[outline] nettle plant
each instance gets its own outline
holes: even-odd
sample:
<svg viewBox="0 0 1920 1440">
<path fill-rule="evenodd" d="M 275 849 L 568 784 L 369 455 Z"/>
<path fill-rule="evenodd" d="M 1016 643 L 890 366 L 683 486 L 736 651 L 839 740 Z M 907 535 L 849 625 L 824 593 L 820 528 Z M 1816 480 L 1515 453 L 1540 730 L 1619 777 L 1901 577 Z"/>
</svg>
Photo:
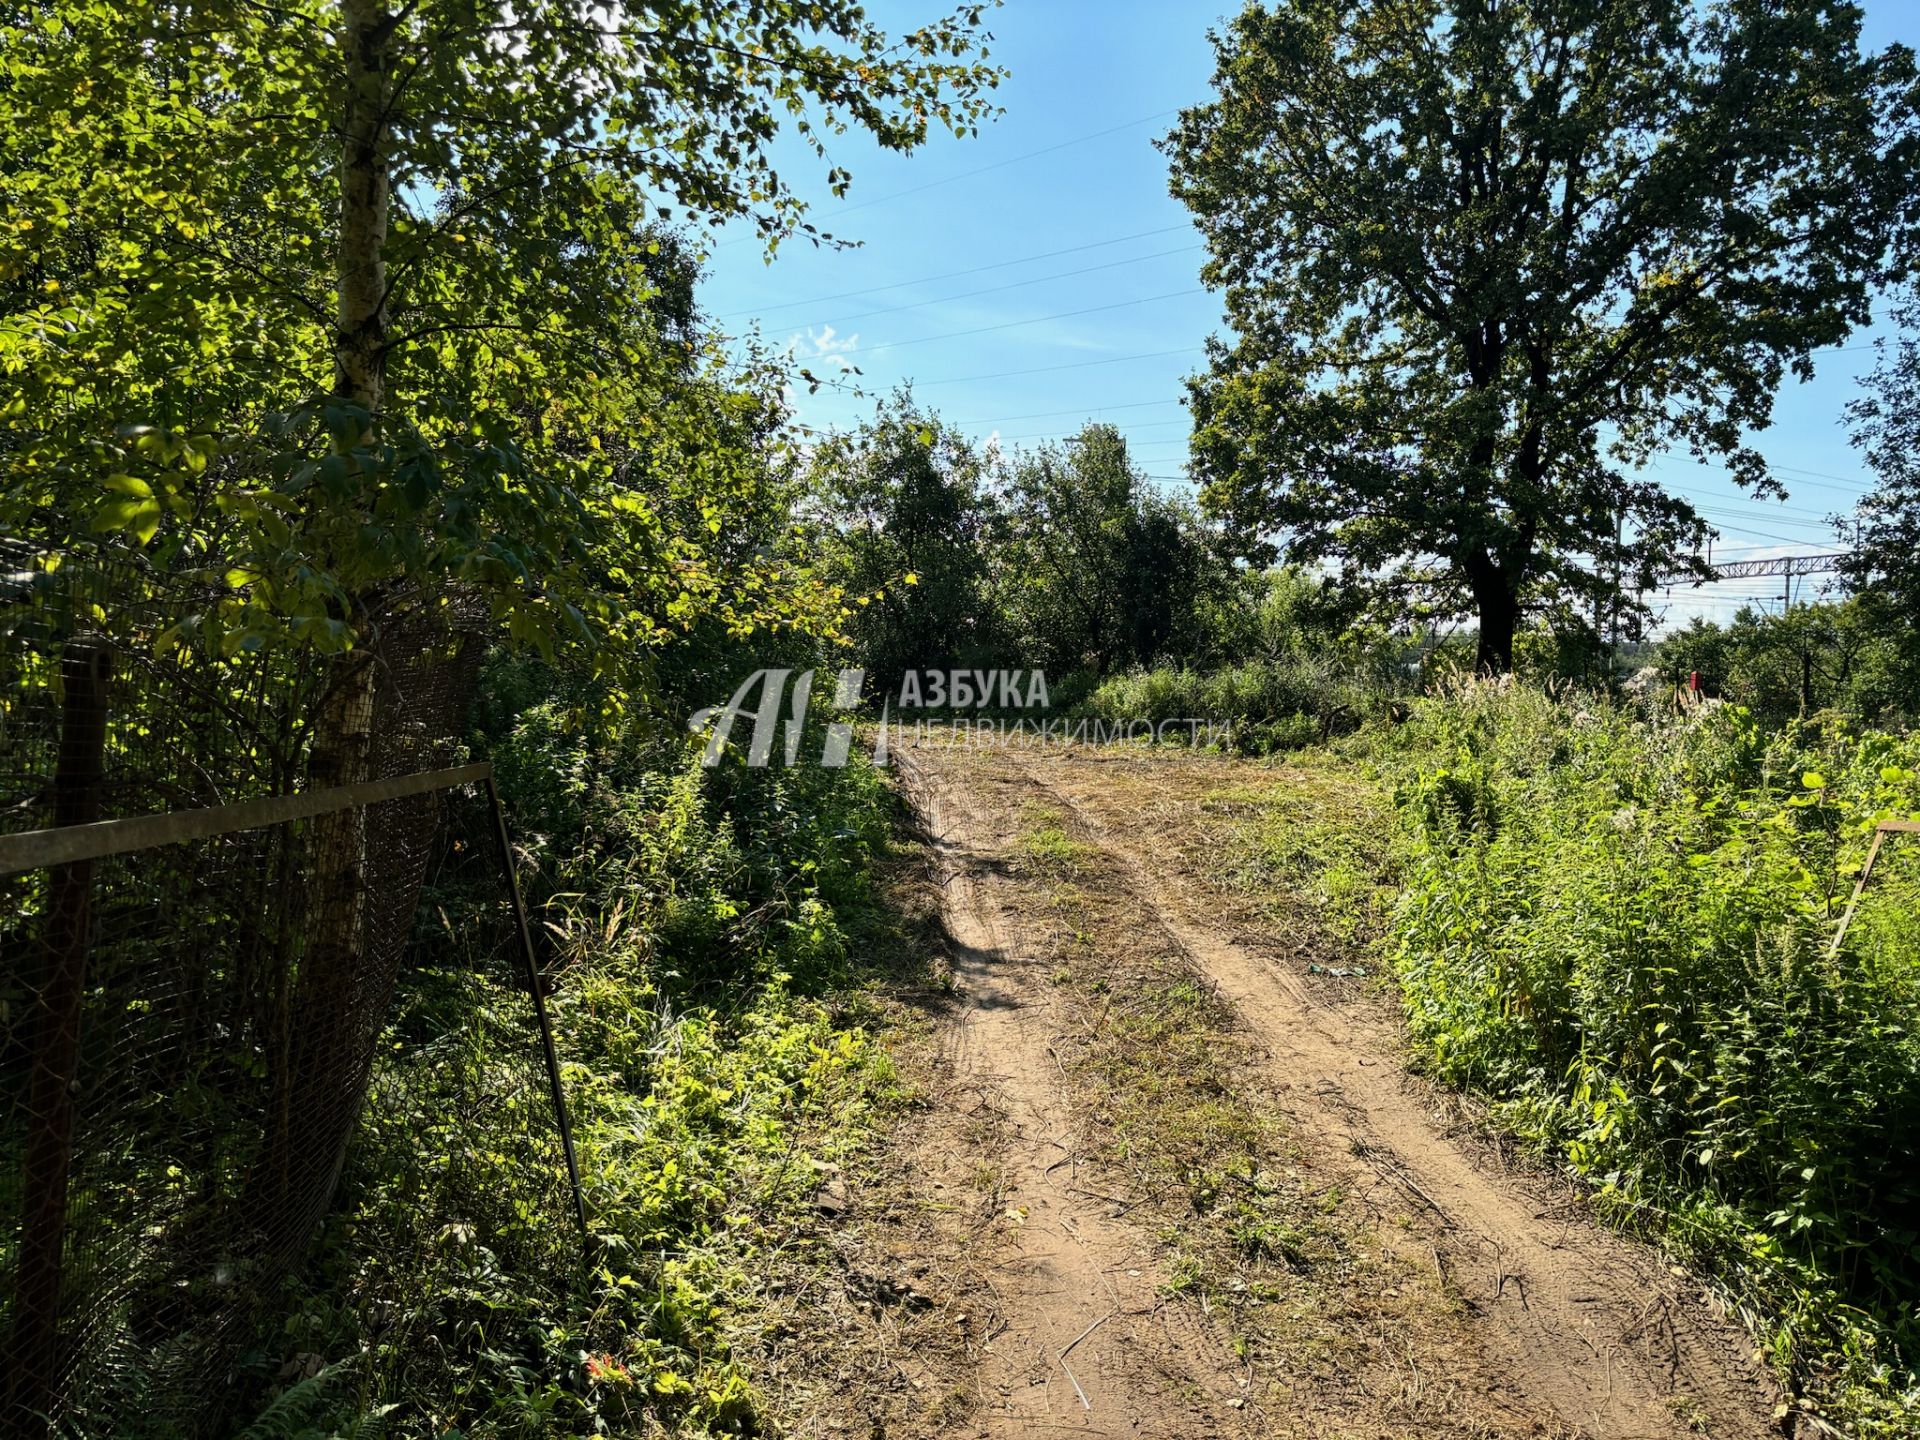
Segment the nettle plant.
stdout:
<svg viewBox="0 0 1920 1440">
<path fill-rule="evenodd" d="M 1843 1301 L 1883 1316 L 1896 1335 L 1920 1278 L 1920 1036 L 1920 936 L 1911 924 L 1920 856 L 1889 862 L 1865 894 L 1858 922 L 1836 954 L 1829 949 L 1876 823 L 1920 815 L 1920 742 L 1820 720 L 1770 734 L 1734 706 L 1654 723 L 1603 702 L 1480 686 L 1422 709 L 1410 748 L 1428 760 L 1399 791 L 1413 831 L 1394 941 L 1414 1034 L 1440 1073 L 1491 1093 L 1509 1117 L 1592 1177 L 1633 1216 L 1660 1216 L 1681 1240 L 1703 1244 L 1783 1315 L 1797 1286 L 1826 1286 L 1828 1320 Z"/>
</svg>

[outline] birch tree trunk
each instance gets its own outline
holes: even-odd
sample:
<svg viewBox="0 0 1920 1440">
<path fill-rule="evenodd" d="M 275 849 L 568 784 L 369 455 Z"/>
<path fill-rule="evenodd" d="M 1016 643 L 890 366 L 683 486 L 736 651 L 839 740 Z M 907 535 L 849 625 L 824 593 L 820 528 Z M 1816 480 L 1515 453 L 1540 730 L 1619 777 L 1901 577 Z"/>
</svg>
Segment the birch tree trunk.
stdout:
<svg viewBox="0 0 1920 1440">
<path fill-rule="evenodd" d="M 282 1057 L 264 1157 L 266 1253 L 280 1264 L 292 1264 L 331 1203 L 363 1097 L 387 987 L 367 984 L 371 908 L 367 810 L 347 809 L 317 817 L 309 831 L 312 876 L 307 891 L 305 937 L 279 1051 Z M 334 394 L 366 412 L 364 441 L 378 429 L 383 406 L 388 321 L 385 258 L 391 198 L 391 51 L 398 21 L 374 0 L 344 0 L 340 38 L 345 66 L 338 243 Z M 310 743 L 308 786 L 316 791 L 370 780 L 381 665 L 364 613 L 345 616 L 356 632 L 356 647 L 336 660 Z"/>
<path fill-rule="evenodd" d="M 376 426 L 384 401 L 384 375 L 388 325 L 385 256 L 391 198 L 391 138 L 389 130 L 392 74 L 391 49 L 398 17 L 385 13 L 376 0 L 344 0 L 342 41 L 346 68 L 346 93 L 341 170 L 341 206 L 337 274 L 336 395 L 365 409 Z"/>
</svg>

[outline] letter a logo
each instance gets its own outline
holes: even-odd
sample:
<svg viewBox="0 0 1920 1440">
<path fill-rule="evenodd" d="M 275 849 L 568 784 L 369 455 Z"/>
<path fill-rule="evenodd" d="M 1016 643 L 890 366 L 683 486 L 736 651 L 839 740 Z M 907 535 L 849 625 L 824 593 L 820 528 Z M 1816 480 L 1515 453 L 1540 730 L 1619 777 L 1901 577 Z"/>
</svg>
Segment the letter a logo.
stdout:
<svg viewBox="0 0 1920 1440">
<path fill-rule="evenodd" d="M 752 719 L 754 731 L 747 758 L 748 765 L 755 768 L 767 766 L 779 717 L 780 701 L 790 669 L 758 669 L 741 683 L 725 707 L 706 707 L 690 718 L 689 730 L 697 734 L 718 717 L 701 763 L 708 767 L 716 766 L 731 736 L 735 720 L 743 716 Z M 749 712 L 746 701 L 756 684 L 762 687 L 758 708 Z"/>
</svg>

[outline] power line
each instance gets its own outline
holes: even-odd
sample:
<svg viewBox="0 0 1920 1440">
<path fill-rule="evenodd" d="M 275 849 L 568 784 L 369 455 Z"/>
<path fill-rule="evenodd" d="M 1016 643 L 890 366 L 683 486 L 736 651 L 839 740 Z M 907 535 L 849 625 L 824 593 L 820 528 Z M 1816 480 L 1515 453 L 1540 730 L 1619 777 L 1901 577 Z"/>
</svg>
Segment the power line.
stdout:
<svg viewBox="0 0 1920 1440">
<path fill-rule="evenodd" d="M 1156 121 L 1178 113 L 1177 107 L 1075 137 L 1035 150 L 950 175 L 885 195 L 847 205 L 835 205 L 834 215 L 841 216 L 894 201 L 993 171 Z M 717 250 L 759 239 L 758 235 L 748 235 L 713 247 Z"/>
<path fill-rule="evenodd" d="M 1063 312 L 1031 317 L 982 327 L 882 344 L 862 354 L 877 355 L 893 349 L 995 332 L 1048 321 L 1107 311 L 1169 299 L 1204 293 L 1204 287 L 1191 287 L 1184 290 L 1137 298 Z"/>
<path fill-rule="evenodd" d="M 931 189 L 996 170 L 1150 123 L 1179 113 L 1177 107 L 1115 125 L 1008 158 L 865 201 L 839 208 L 837 213 L 843 214 L 883 204 Z"/>
<path fill-rule="evenodd" d="M 1831 533 L 1832 527 L 1823 520 L 1797 517 L 1790 514 L 1769 515 L 1752 511 L 1717 508 L 1694 496 L 1680 494 L 1673 497 L 1687 504 L 1698 516 L 1710 519 L 1708 523 L 1754 521 L 1814 532 Z"/>
<path fill-rule="evenodd" d="M 1753 506 L 1751 511 L 1716 509 L 1676 488 L 1676 493 L 1702 512 L 1721 514 L 1731 518 L 1771 518 L 1786 524 L 1804 524 L 1809 527 L 1830 525 L 1832 514 L 1737 494 L 1716 497 L 1727 506 Z M 1103 423 L 1108 412 L 1186 403 L 1180 396 L 1165 399 L 1069 407 L 1058 410 L 976 418 L 952 422 L 964 426 L 982 426 L 1028 419 L 1082 416 L 1088 424 Z M 1766 469 L 1810 475 L 1824 479 L 1845 482 L 1847 478 L 1766 461 Z M 1068 438 L 1079 431 L 1035 432 L 1016 436 L 1001 436 L 1001 440 Z M 1123 432 L 1188 422 L 1186 416 L 1176 420 L 1115 424 Z M 1871 484 L 1871 480 L 1857 479 L 1852 484 Z M 1647 468 L 1659 470 L 1666 468 L 1655 463 Z"/>
<path fill-rule="evenodd" d="M 1723 497 L 1724 505 L 1709 504 L 1682 491 L 1675 492 L 1700 513 L 1735 521 L 1757 519 L 1793 528 L 1830 530 L 1832 517 L 1826 513 L 1800 509 L 1765 500 L 1748 500 L 1738 495 Z M 969 420 L 955 423 L 972 426 L 1029 418 L 1050 418 L 1060 415 L 1084 415 L 1087 425 L 1100 424 L 1105 411 L 1183 403 L 1178 398 L 1098 407 L 1076 407 L 1065 410 Z M 1191 423 L 1188 416 L 1169 420 L 1117 424 L 1113 427 L 1130 437 L 1134 431 Z M 998 437 L 1001 442 L 1070 439 L 1080 430 L 1057 432 L 1032 432 Z M 1167 439 L 1157 438 L 1129 443 L 1134 447 L 1184 443 L 1180 437 Z M 1725 527 L 1730 533 L 1743 533 L 1778 539 L 1785 543 L 1805 543 L 1754 531 L 1738 531 L 1732 525 Z M 1731 506 L 1751 506 L 1751 509 L 1735 509 Z"/>
<path fill-rule="evenodd" d="M 1003 423 L 1036 418 L 1052 418 L 1064 415 L 1084 415 L 1095 419 L 1110 411 L 1143 408 L 1172 404 L 1179 404 L 1184 402 L 1177 398 L 1101 405 L 1094 407 L 1076 407 L 1046 412 L 1032 412 L 1025 414 L 964 420 L 953 422 L 957 425 L 975 426 Z"/>
<path fill-rule="evenodd" d="M 1721 558 L 1749 555 L 1756 551 L 1777 551 L 1778 545 L 1736 545 L 1728 547 L 1716 547 L 1714 554 Z M 1804 540 L 1786 540 L 1779 543 L 1804 546 L 1808 543 Z M 1839 542 L 1832 542 L 1831 548 L 1839 547 Z"/>
<path fill-rule="evenodd" d="M 1852 484 L 1872 484 L 1871 477 L 1847 477 L 1835 475 L 1829 472 L 1815 471 L 1770 461 L 1767 468 Z"/>
<path fill-rule="evenodd" d="M 1089 416 L 1085 424 L 1078 430 L 1062 432 L 1032 432 L 1010 436 L 1002 434 L 999 438 L 1003 441 L 1030 440 L 1061 440 L 1074 438 L 1088 426 L 1106 424 L 1097 417 Z M 1174 420 L 1139 424 L 1128 427 L 1111 426 L 1126 436 L 1133 430 L 1162 427 L 1170 425 L 1183 425 L 1189 423 L 1184 416 Z M 1183 437 L 1174 437 L 1172 442 L 1160 440 L 1141 442 L 1150 444 L 1165 443 L 1185 443 Z"/>
<path fill-rule="evenodd" d="M 1808 543 L 1805 537 L 1788 537 L 1742 527 L 1716 523 L 1713 527 L 1717 532 L 1735 534 L 1755 538 L 1775 541 L 1786 544 L 1797 545 Z"/>
<path fill-rule="evenodd" d="M 1856 500 L 1863 497 L 1866 488 L 1870 488 L 1874 482 L 1870 479 L 1846 480 L 1842 477 L 1816 475 L 1813 479 L 1801 478 L 1781 481 L 1796 487 L 1835 492 L 1848 498 Z M 1766 469 L 1801 476 L 1806 476 L 1815 472 L 1797 471 L 1792 467 L 1768 463 Z M 1774 475 L 1774 479 L 1781 479 L 1781 475 Z"/>
<path fill-rule="evenodd" d="M 1716 515 L 1735 520 L 1751 520 L 1758 519 L 1797 528 L 1831 530 L 1831 526 L 1826 517 L 1811 518 L 1799 518 L 1795 512 L 1787 511 L 1769 512 L 1717 508 L 1686 496 L 1680 496 L 1693 508 L 1703 515 Z"/>
<path fill-rule="evenodd" d="M 810 330 L 816 326 L 831 325 L 837 328 L 864 318 L 922 308 L 1096 272 L 1179 254 L 1189 253 L 1205 247 L 1196 244 L 1052 274 L 932 299 L 876 309 L 839 317 L 837 321 L 820 321 L 798 324 L 796 328 Z"/>
<path fill-rule="evenodd" d="M 722 319 L 818 304 L 878 293 L 888 290 L 976 274 L 1123 243 L 1142 238 L 1148 238 L 1190 228 L 1185 222 L 1150 230 L 1058 249 L 1018 258 L 896 282 L 779 303 L 774 305 L 749 307 L 715 316 Z"/>
<path fill-rule="evenodd" d="M 1790 544 L 1816 543 L 1805 537 L 1788 537 L 1722 522 L 1759 520 L 1801 530 L 1832 531 L 1831 517 L 1814 512 L 1775 506 L 1765 501 L 1742 502 L 1735 496 L 1728 504 L 1750 503 L 1754 508 L 1738 510 L 1710 504 L 1681 491 L 1678 495 L 1700 514 L 1719 518 L 1709 522 L 1717 532 L 1750 536 Z M 1171 420 L 1143 422 L 1115 427 L 1127 438 L 1130 450 L 1137 451 L 1148 447 L 1186 444 L 1187 437 L 1157 437 L 1144 440 L 1133 439 L 1133 431 L 1190 423 L 1185 416 Z M 1081 431 L 1033 432 L 997 436 L 1001 443 L 1071 439 Z M 1087 425 L 1102 423 L 1096 416 L 1088 415 Z M 1078 410 L 1053 413 L 1083 413 Z"/>
<path fill-rule="evenodd" d="M 1009 371 L 998 371 L 966 376 L 912 381 L 915 388 L 928 388 L 940 385 L 1023 377 L 1029 375 L 1120 363 L 1142 359 L 1205 353 L 1205 346 L 1187 346 L 1154 352 L 1143 352 L 1094 360 L 1074 362 Z"/>
<path fill-rule="evenodd" d="M 1709 504 L 1684 492 L 1676 493 L 1702 515 L 1721 517 L 1729 521 L 1761 521 L 1798 529 L 1831 531 L 1831 517 L 1819 512 L 1799 510 L 1765 501 L 1744 501 L 1737 497 L 1728 497 L 1728 505 L 1750 504 L 1753 509 L 1735 509 Z M 1158 437 L 1141 440 L 1132 438 L 1135 431 L 1190 423 L 1187 416 L 1171 420 L 1139 422 L 1113 426 L 1127 437 L 1131 449 L 1187 443 L 1187 437 Z M 1004 443 L 1032 440 L 1068 440 L 1082 432 L 1075 430 L 1062 432 L 1031 432 L 997 437 Z M 1783 543 L 1809 543 L 1804 539 L 1792 539 L 1730 525 L 1715 524 L 1715 529 L 1779 540 Z M 1096 415 L 1088 414 L 1087 425 L 1102 423 Z M 1083 414 L 1083 409 L 1052 413 Z M 975 421 L 966 423 L 978 425 L 988 422 Z"/>
<path fill-rule="evenodd" d="M 1829 489 L 1838 490 L 1854 499 L 1859 499 L 1861 493 L 1852 486 L 1871 485 L 1871 481 L 1860 479 L 1852 480 L 1819 472 L 1799 470 L 1795 467 L 1769 462 L 1762 462 L 1769 472 L 1783 472 L 1813 476 L 1820 480 L 1835 481 L 1839 484 L 1819 484 L 1809 481 L 1795 481 L 1790 483 L 1818 489 Z M 1656 462 L 1648 464 L 1646 468 L 1664 473 L 1672 473 L 1666 466 Z"/>
</svg>

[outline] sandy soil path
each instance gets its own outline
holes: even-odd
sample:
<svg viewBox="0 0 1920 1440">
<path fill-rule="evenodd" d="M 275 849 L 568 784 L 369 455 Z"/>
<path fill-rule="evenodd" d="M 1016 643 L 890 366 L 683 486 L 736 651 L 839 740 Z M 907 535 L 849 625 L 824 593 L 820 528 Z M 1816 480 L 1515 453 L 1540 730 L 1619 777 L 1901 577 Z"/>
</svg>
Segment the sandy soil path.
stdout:
<svg viewBox="0 0 1920 1440">
<path fill-rule="evenodd" d="M 1081 1186 L 1073 1119 L 1053 1045 L 1062 1025 L 1029 926 L 1005 874 L 1010 816 L 974 786 L 953 783 L 934 766 L 916 769 L 913 792 L 933 841 L 962 1007 L 947 1033 L 947 1062 L 959 1086 L 977 1088 L 1006 1126 L 997 1199 L 1011 1242 L 993 1277 L 999 1330 L 980 1351 L 977 1388 L 982 1404 L 960 1431 L 992 1437 L 1065 1433 L 1107 1437 L 1160 1436 L 1203 1437 L 1240 1432 L 1222 1419 L 1237 1398 L 1220 1343 L 1182 1307 L 1162 1304 L 1155 1289 L 1163 1278 L 1148 1234 L 1110 1217 L 1111 1203 Z"/>
<path fill-rule="evenodd" d="M 1004 1122 L 997 1154 L 1008 1244 L 994 1267 L 995 1330 L 977 1350 L 976 1405 L 950 1434 L 1204 1437 L 1277 1432 L 1247 1401 L 1248 1377 L 1207 1315 L 1171 1299 L 1153 1228 L 1131 1217 L 1077 1151 L 1073 1091 L 1056 1045 L 1065 1022 L 1041 961 L 1047 924 L 1017 883 L 1021 807 L 1037 799 L 1065 812 L 1146 917 L 1233 1006 L 1252 1035 L 1264 1093 L 1277 1095 L 1299 1143 L 1353 1187 L 1391 1191 L 1404 1219 L 1385 1244 L 1430 1252 L 1435 1281 L 1457 1302 L 1467 1339 L 1436 1358 L 1472 1396 L 1471 1434 L 1754 1438 L 1777 1432 L 1768 1390 L 1747 1358 L 1751 1343 L 1652 1251 L 1595 1226 L 1573 1207 L 1489 1164 L 1471 1140 L 1447 1134 L 1444 1099 L 1404 1073 L 1389 1012 L 1316 992 L 1303 955 L 1246 930 L 1140 811 L 1140 797 L 1218 782 L 1186 758 L 1117 786 L 1098 751 L 1004 751 L 985 757 L 923 746 L 902 755 L 902 775 L 933 843 L 960 1002 L 946 1034 L 946 1060 L 957 1082 Z M 1407 1434 L 1333 1396 L 1317 1416 L 1313 1394 L 1296 1388 L 1285 1434 Z M 965 1155 L 928 1155 L 927 1174 L 955 1172 Z M 1419 1336 L 1382 1339 L 1414 1354 Z"/>
</svg>

